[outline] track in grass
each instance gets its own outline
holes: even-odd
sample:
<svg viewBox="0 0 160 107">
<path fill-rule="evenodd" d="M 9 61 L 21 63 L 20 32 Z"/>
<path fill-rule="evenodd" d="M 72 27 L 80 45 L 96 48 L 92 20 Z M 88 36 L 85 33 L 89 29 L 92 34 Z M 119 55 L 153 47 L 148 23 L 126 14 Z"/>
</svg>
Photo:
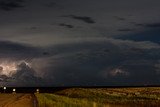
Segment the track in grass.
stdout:
<svg viewBox="0 0 160 107">
<path fill-rule="evenodd" d="M 33 94 L 0 94 L 0 107 L 37 107 L 37 103 L 36 98 Z"/>
</svg>

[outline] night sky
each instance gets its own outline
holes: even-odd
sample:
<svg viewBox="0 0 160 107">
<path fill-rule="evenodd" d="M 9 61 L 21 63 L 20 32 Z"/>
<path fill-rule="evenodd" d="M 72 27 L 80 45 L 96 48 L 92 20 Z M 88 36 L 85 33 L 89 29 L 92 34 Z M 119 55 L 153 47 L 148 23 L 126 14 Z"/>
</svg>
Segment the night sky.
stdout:
<svg viewBox="0 0 160 107">
<path fill-rule="evenodd" d="M 0 0 L 0 86 L 25 86 L 29 87 L 36 86 L 113 86 L 120 86 L 151 85 L 160 85 L 160 0 Z"/>
</svg>

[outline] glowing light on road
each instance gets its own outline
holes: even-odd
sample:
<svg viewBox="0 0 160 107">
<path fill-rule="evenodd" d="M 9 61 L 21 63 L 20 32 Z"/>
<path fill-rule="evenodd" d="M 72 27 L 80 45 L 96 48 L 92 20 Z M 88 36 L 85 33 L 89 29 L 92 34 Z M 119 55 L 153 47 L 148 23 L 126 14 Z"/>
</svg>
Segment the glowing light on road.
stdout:
<svg viewBox="0 0 160 107">
<path fill-rule="evenodd" d="M 13 89 L 13 92 L 17 91 L 15 90 L 17 89 Z"/>
<path fill-rule="evenodd" d="M 39 93 L 39 89 L 36 89 L 36 93 Z"/>
<path fill-rule="evenodd" d="M 4 90 L 6 90 L 6 87 L 3 87 Z"/>
</svg>

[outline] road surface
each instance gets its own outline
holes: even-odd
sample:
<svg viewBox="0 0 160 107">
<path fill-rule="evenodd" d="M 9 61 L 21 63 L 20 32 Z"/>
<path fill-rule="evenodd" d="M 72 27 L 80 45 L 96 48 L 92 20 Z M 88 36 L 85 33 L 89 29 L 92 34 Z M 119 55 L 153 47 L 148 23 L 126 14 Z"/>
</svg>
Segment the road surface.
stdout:
<svg viewBox="0 0 160 107">
<path fill-rule="evenodd" d="M 36 98 L 34 95 L 35 94 L 1 94 L 0 92 L 0 107 L 37 107 L 37 103 Z"/>
</svg>

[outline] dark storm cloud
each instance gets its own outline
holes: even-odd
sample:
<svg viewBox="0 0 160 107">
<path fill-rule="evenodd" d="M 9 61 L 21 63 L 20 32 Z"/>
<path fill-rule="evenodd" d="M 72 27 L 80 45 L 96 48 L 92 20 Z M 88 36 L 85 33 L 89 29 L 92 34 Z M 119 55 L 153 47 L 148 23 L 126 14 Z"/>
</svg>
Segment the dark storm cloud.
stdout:
<svg viewBox="0 0 160 107">
<path fill-rule="evenodd" d="M 54 7 L 58 4 L 55 2 L 50 2 L 48 3 L 44 6 L 50 7 Z"/>
<path fill-rule="evenodd" d="M 160 27 L 160 23 L 153 23 L 152 24 L 148 24 L 144 25 L 147 27 L 156 28 L 158 27 L 159 28 Z"/>
<path fill-rule="evenodd" d="M 0 9 L 2 10 L 9 11 L 14 9 L 17 8 L 23 7 L 22 2 L 24 1 L 22 0 L 0 0 Z"/>
<path fill-rule="evenodd" d="M 1 52 L 5 53 L 8 58 L 12 57 L 12 55 L 19 58 L 23 59 L 29 57 L 31 62 L 31 66 L 27 65 L 25 62 L 21 62 L 18 66 L 17 72 L 9 78 L 3 75 L 0 76 L 1 82 L 5 82 L 9 86 L 50 86 L 75 85 L 84 86 L 91 85 L 89 86 L 98 85 L 127 85 L 138 84 L 142 85 L 145 83 L 159 83 L 160 81 L 157 75 L 157 69 L 155 66 L 160 58 L 160 53 L 159 48 L 156 44 L 148 43 L 140 43 L 128 41 L 121 41 L 112 39 L 110 40 L 91 40 L 79 42 L 57 45 L 46 47 L 43 49 L 28 46 L 23 44 L 19 44 L 11 42 L 1 42 L 0 48 Z M 150 78 L 149 80 L 146 78 Z"/>
<path fill-rule="evenodd" d="M 18 68 L 15 74 L 14 74 L 10 77 L 11 76 L 1 75 L 0 76 L 0 82 L 5 83 L 5 86 L 15 86 L 13 87 L 17 86 L 28 87 L 34 86 L 32 87 L 44 85 L 45 84 L 42 78 L 37 76 L 35 70 L 28 66 L 25 62 L 21 62 L 17 67 Z"/>
<path fill-rule="evenodd" d="M 132 84 L 137 85 L 135 84 L 142 85 L 148 85 L 146 84 L 151 85 L 151 84 L 154 85 L 158 85 L 160 81 L 159 77 L 160 75 L 157 75 L 156 70 L 156 68 L 154 64 L 158 63 L 157 62 L 156 58 L 154 56 L 150 55 L 146 56 L 146 58 L 140 58 L 142 59 L 135 61 L 137 60 L 127 61 L 123 63 L 123 68 L 127 69 L 130 73 L 130 78 L 129 76 L 128 82 L 130 82 Z M 151 52 L 149 52 L 153 54 L 152 52 L 155 52 L 153 51 Z M 151 57 L 149 58 L 147 60 L 147 57 Z"/>
<path fill-rule="evenodd" d="M 127 20 L 125 18 L 117 16 L 114 16 L 114 18 L 118 19 L 116 20 L 121 20 L 122 21 Z"/>
<path fill-rule="evenodd" d="M 74 26 L 69 24 L 61 23 L 60 22 L 59 26 L 63 26 L 69 28 L 74 28 Z"/>
<path fill-rule="evenodd" d="M 33 47 L 29 45 L 16 43 L 8 41 L 0 41 L 0 52 L 1 50 L 0 54 L 0 58 L 7 58 L 20 59 L 18 58 L 23 59 L 23 58 L 27 59 L 30 59 L 35 57 L 39 57 L 41 54 L 41 49 L 34 47 Z"/>
<path fill-rule="evenodd" d="M 118 39 L 125 40 L 142 41 L 148 41 L 156 43 L 160 43 L 160 38 L 159 34 L 160 36 L 159 28 L 155 29 L 148 29 L 145 31 L 137 33 L 130 34 L 124 35 L 120 35 L 114 38 Z"/>
<path fill-rule="evenodd" d="M 18 69 L 16 73 L 12 76 L 12 79 L 13 85 L 17 86 L 21 85 L 22 86 L 41 86 L 41 84 L 44 84 L 41 77 L 36 76 L 36 71 L 35 73 L 34 69 L 30 68 L 27 64 L 26 66 L 26 63 L 22 62 L 19 66 L 18 64 Z"/>
<path fill-rule="evenodd" d="M 149 24 L 134 24 L 137 26 L 147 27 L 152 28 L 160 28 L 160 23 L 151 23 Z"/>
<path fill-rule="evenodd" d="M 143 46 L 139 48 L 137 47 L 139 46 L 132 45 L 128 45 L 131 43 L 120 44 L 122 43 L 102 42 L 87 42 L 82 42 L 84 43 L 72 44 L 66 46 L 62 46 L 54 47 L 53 51 L 54 50 L 57 50 L 57 55 L 52 57 L 51 65 L 53 65 L 45 72 L 44 77 L 46 81 L 53 81 L 53 82 L 49 84 L 60 86 L 58 85 L 88 85 L 92 86 L 97 84 L 98 85 L 133 85 L 134 83 L 138 85 L 143 85 L 146 83 L 159 83 L 160 81 L 156 73 L 156 70 L 155 65 L 160 57 L 159 55 L 160 53 L 159 48 L 143 48 Z M 136 78 L 138 75 L 138 79 Z M 150 78 L 149 80 L 147 79 Z"/>
<path fill-rule="evenodd" d="M 8 77 L 5 75 L 0 75 L 0 82 L 8 82 L 13 78 Z"/>
<path fill-rule="evenodd" d="M 29 28 L 32 30 L 37 30 L 39 28 L 35 26 L 34 26 Z"/>
<path fill-rule="evenodd" d="M 5 75 L 0 75 L 0 80 L 8 84 L 8 86 L 38 86 L 48 86 L 77 85 L 91 85 L 89 86 L 98 85 L 130 85 L 159 84 L 160 82 L 159 64 L 160 56 L 160 50 L 159 46 L 160 40 L 159 23 L 153 23 L 149 22 L 159 19 L 159 0 L 150 0 L 146 2 L 145 0 L 140 1 L 126 0 L 122 1 L 104 0 L 99 1 L 95 0 L 29 0 L 29 2 L 25 0 L 29 5 L 25 11 L 14 11 L 4 14 L 1 11 L 0 24 L 1 39 L 8 41 L 0 41 L 0 63 L 7 60 L 19 61 L 23 60 L 31 64 L 31 67 L 25 63 L 18 64 L 18 70 L 12 77 L 8 77 Z M 5 11 L 16 10 L 24 6 L 24 0 L 0 0 L 0 9 Z M 122 23 L 127 21 L 133 21 L 134 27 L 141 26 L 138 33 L 132 25 L 128 23 Z M 77 23 L 79 27 L 83 26 L 83 29 L 68 30 L 76 27 Z M 55 26 L 48 25 L 51 21 Z M 0 66 L 0 74 L 2 71 L 2 66 Z M 58 18 L 57 16 L 61 16 L 62 15 L 67 15 Z M 17 41 L 17 43 L 13 42 L 8 42 L 11 41 Z M 127 35 L 118 35 L 122 33 Z M 24 43 L 32 44 L 31 45 L 23 44 Z M 130 13 L 134 15 L 129 16 Z M 144 7 L 144 1 L 146 5 Z M 92 27 L 88 25 L 94 25 Z M 63 27 L 69 28 L 67 29 L 61 27 Z M 35 47 L 37 46 L 43 46 L 41 47 Z"/>
<path fill-rule="evenodd" d="M 66 16 L 62 16 L 64 17 L 68 17 L 78 20 L 80 20 L 87 23 L 92 24 L 96 23 L 91 17 L 85 16 L 80 16 L 72 15 L 68 15 Z"/>
<path fill-rule="evenodd" d="M 14 63 L 18 64 L 19 62 L 19 65 L 17 65 L 17 70 L 12 72 L 17 72 L 11 76 L 10 76 L 3 74 L 3 68 L 4 67 L 0 66 L 0 81 L 5 84 L 9 86 L 40 86 L 45 84 L 41 77 L 39 77 L 39 75 L 31 66 L 27 65 L 26 61 L 27 62 L 31 62 L 34 58 L 44 58 L 49 56 L 50 55 L 43 52 L 46 50 L 42 50 L 44 49 L 38 47 L 34 47 L 29 45 L 17 43 L 12 42 L 8 41 L 0 41 L 0 64 L 2 64 L 7 61 L 9 63 Z"/>
<path fill-rule="evenodd" d="M 126 28 L 127 29 L 118 29 L 118 31 L 125 32 L 134 31 L 134 29 L 130 29 Z"/>
</svg>

